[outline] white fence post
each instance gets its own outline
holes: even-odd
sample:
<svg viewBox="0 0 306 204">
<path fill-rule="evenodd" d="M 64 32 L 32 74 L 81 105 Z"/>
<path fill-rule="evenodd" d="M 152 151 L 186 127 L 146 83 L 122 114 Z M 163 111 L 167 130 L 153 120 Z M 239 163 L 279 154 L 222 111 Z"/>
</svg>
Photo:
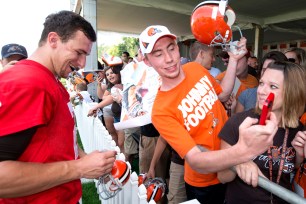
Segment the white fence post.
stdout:
<svg viewBox="0 0 306 204">
<path fill-rule="evenodd" d="M 82 103 L 74 108 L 74 110 L 76 119 L 79 133 L 85 152 L 89 153 L 95 150 L 116 150 L 118 154 L 117 159 L 125 160 L 124 155 L 120 154 L 120 149 L 112 139 L 112 138 L 101 122 L 98 118 L 91 117 L 87 117 L 90 107 L 97 103 L 88 104 Z M 107 200 L 103 200 L 103 204 L 148 204 L 147 199 L 147 190 L 143 184 L 138 187 L 138 175 L 134 172 L 130 175 L 130 180 L 116 196 Z M 259 177 L 259 185 L 268 191 L 269 191 L 290 203 L 306 203 L 306 199 L 266 179 Z M 82 178 L 82 182 L 92 182 L 93 180 L 83 179 Z M 97 180 L 94 180 L 96 186 L 98 192 Z M 154 204 L 154 201 L 150 201 L 150 204 Z"/>
</svg>

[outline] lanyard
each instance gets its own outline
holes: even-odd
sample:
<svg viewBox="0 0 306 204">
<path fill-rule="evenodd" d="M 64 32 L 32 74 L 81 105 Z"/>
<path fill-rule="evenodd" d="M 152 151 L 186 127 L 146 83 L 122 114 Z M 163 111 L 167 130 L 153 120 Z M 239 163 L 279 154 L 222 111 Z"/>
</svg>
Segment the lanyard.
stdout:
<svg viewBox="0 0 306 204">
<path fill-rule="evenodd" d="M 284 142 L 283 140 L 282 151 L 280 161 L 277 178 L 276 183 L 279 184 L 284 164 L 286 150 L 287 148 L 287 141 L 289 133 L 289 129 L 287 127 L 285 130 Z M 270 181 L 272 181 L 272 169 L 273 167 L 272 162 L 277 160 L 279 156 L 277 148 L 270 147 L 268 150 L 269 166 L 269 171 Z M 273 203 L 273 197 L 271 192 L 271 203 Z"/>
<path fill-rule="evenodd" d="M 276 182 L 278 185 L 279 183 L 282 172 L 285 158 L 285 155 L 287 147 L 287 141 L 289 133 L 288 127 L 287 129 L 286 127 L 284 139 L 282 147 L 282 151 L 281 155 L 279 168 Z M 272 180 L 272 171 L 273 165 L 272 167 L 272 162 L 278 159 L 278 150 L 276 149 L 272 149 L 272 147 L 271 146 L 268 150 L 269 164 L 269 174 L 271 182 Z"/>
</svg>

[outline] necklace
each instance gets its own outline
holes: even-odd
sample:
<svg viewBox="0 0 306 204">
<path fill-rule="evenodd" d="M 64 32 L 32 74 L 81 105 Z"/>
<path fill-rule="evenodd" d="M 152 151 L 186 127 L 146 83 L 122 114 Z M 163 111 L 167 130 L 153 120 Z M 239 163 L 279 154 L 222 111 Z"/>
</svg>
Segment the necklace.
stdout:
<svg viewBox="0 0 306 204">
<path fill-rule="evenodd" d="M 287 147 L 287 141 L 289 133 L 289 129 L 287 127 L 285 130 L 284 142 L 283 140 L 282 150 L 279 167 L 277 176 L 276 183 L 279 184 L 280 179 L 283 169 L 284 162 L 285 158 L 285 155 Z M 279 151 L 277 148 L 271 147 L 268 149 L 269 167 L 269 173 L 270 181 L 272 181 L 272 170 L 273 166 L 272 162 L 275 161 L 277 161 L 279 157 Z M 270 196 L 271 194 L 270 201 L 271 199 L 271 204 L 273 204 L 273 195 L 271 192 Z"/>
</svg>

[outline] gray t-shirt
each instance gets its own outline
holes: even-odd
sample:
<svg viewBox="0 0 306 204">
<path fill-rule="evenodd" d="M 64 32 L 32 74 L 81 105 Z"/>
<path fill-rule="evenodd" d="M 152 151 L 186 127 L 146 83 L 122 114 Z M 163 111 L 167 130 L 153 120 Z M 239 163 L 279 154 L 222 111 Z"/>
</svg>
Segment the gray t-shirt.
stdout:
<svg viewBox="0 0 306 204">
<path fill-rule="evenodd" d="M 255 108 L 257 99 L 257 87 L 253 88 L 247 89 L 242 92 L 241 93 L 238 98 L 238 100 L 244 107 L 244 111 L 246 111 Z"/>
</svg>

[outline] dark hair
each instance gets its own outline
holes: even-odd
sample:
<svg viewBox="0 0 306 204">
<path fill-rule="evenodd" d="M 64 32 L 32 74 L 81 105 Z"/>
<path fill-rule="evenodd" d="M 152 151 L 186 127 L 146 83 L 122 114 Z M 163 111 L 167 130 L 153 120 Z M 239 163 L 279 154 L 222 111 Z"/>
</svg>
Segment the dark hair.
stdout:
<svg viewBox="0 0 306 204">
<path fill-rule="evenodd" d="M 306 66 L 306 51 L 304 49 L 295 47 L 291 47 L 293 48 L 290 48 L 283 53 L 292 52 L 293 52 L 297 55 L 296 56 L 300 63 L 299 64 L 304 67 Z M 296 63 L 298 62 L 295 62 L 295 59 L 294 62 Z"/>
<path fill-rule="evenodd" d="M 125 51 L 121 54 L 126 54 L 127 58 L 128 57 L 130 56 L 129 52 Z"/>
<path fill-rule="evenodd" d="M 122 70 L 122 64 L 118 65 L 112 66 L 109 66 L 104 69 L 105 73 L 106 73 L 107 70 L 111 69 L 113 73 L 118 75 L 119 76 L 118 80 L 119 79 L 118 83 L 121 84 L 121 75 L 120 71 Z M 113 87 L 115 85 L 111 83 L 110 83 L 107 78 L 107 77 L 105 78 L 106 80 L 107 89 L 109 89 Z"/>
<path fill-rule="evenodd" d="M 268 59 L 276 61 L 287 61 L 287 58 L 282 52 L 278 51 L 271 51 L 267 53 L 266 53 L 261 60 L 259 64 L 259 75 L 262 75 L 260 74 L 262 71 L 264 62 Z"/>
<path fill-rule="evenodd" d="M 104 64 L 102 65 L 100 61 L 98 61 L 98 70 L 104 70 Z"/>
<path fill-rule="evenodd" d="M 81 31 L 83 32 L 85 36 L 93 42 L 95 42 L 97 38 L 96 35 L 95 31 L 89 22 L 86 20 L 81 16 L 71 11 L 60 11 L 60 12 L 48 15 L 45 20 L 44 24 L 44 28 L 42 32 L 41 37 L 39 41 L 39 46 L 40 46 L 46 41 L 47 37 L 50 32 L 56 32 L 60 37 L 62 42 L 66 42 L 74 36 L 76 32 L 80 30 Z"/>
</svg>

